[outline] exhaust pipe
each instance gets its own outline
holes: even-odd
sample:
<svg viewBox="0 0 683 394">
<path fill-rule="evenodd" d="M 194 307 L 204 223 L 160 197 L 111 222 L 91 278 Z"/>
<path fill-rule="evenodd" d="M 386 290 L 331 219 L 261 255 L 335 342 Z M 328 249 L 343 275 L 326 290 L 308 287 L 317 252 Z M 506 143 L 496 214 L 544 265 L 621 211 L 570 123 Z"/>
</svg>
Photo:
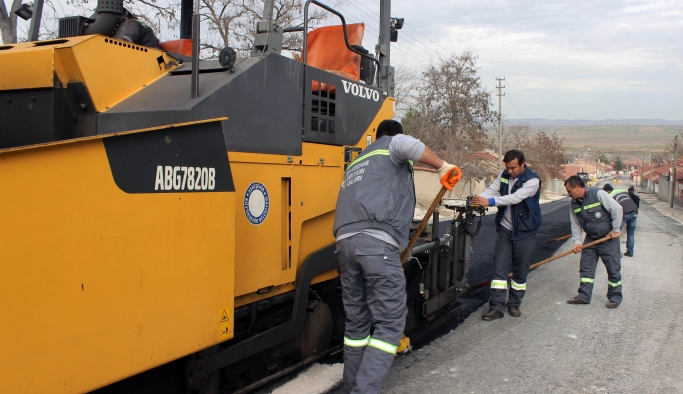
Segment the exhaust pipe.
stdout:
<svg viewBox="0 0 683 394">
<path fill-rule="evenodd" d="M 87 35 L 96 34 L 108 36 L 112 36 L 116 27 L 120 21 L 125 19 L 125 13 L 123 5 L 123 0 L 99 0 L 97 6 L 95 13 L 83 24 L 83 34 Z"/>
</svg>

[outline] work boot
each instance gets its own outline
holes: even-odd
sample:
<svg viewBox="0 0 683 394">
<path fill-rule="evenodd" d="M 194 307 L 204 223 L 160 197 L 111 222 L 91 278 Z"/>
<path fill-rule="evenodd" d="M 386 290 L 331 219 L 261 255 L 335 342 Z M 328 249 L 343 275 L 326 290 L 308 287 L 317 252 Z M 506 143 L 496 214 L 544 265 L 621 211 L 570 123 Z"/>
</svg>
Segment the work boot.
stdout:
<svg viewBox="0 0 683 394">
<path fill-rule="evenodd" d="M 623 254 L 625 255 L 623 256 L 632 257 L 633 257 L 633 254 L 629 252 L 627 252 Z"/>
<path fill-rule="evenodd" d="M 504 317 L 504 315 L 502 312 L 492 309 L 491 308 L 488 312 L 482 315 L 482 320 L 488 321 L 493 320 L 500 319 Z"/>
<path fill-rule="evenodd" d="M 575 304 L 575 305 L 590 304 L 587 302 L 585 302 L 575 297 L 575 298 L 567 300 L 567 304 Z"/>
<path fill-rule="evenodd" d="M 609 301 L 606 305 L 606 307 L 611 309 L 616 308 L 619 306 L 619 303 L 613 302 L 614 301 Z"/>
<path fill-rule="evenodd" d="M 518 307 L 510 306 L 512 307 L 508 307 L 508 312 L 510 316 L 516 317 L 520 317 L 522 313 Z"/>
</svg>

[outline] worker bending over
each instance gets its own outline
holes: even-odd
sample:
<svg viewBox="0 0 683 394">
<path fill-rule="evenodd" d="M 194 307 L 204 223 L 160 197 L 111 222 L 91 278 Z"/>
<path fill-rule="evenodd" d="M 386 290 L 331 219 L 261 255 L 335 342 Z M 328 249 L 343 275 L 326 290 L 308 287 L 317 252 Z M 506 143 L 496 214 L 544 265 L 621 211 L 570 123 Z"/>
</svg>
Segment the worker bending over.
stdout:
<svg viewBox="0 0 683 394">
<path fill-rule="evenodd" d="M 622 301 L 621 258 L 620 245 L 619 241 L 623 212 L 621 205 L 614 200 L 606 191 L 591 187 L 586 187 L 583 181 L 577 176 L 571 176 L 564 183 L 568 194 L 572 199 L 570 203 L 570 214 L 574 254 L 581 252 L 580 267 L 580 284 L 577 297 L 567 300 L 567 304 L 590 304 L 598 258 L 602 259 L 608 274 L 607 308 L 617 308 Z M 609 235 L 612 239 L 582 250 L 582 228 L 586 233 L 584 245 Z"/>
<path fill-rule="evenodd" d="M 640 199 L 636 196 L 638 202 L 632 197 L 631 188 L 627 189 L 613 189 L 612 185 L 608 183 L 603 186 L 603 189 L 616 201 L 621 205 L 623 211 L 623 215 L 621 229 L 625 226 L 627 227 L 627 251 L 624 255 L 629 257 L 633 257 L 634 249 L 634 244 L 635 230 Z"/>
<path fill-rule="evenodd" d="M 456 181 L 450 181 L 450 174 L 456 167 L 443 161 L 420 141 L 403 133 L 401 123 L 386 119 L 380 123 L 377 129 L 375 142 L 369 145 L 347 169 L 337 201 L 334 234 L 337 240 L 335 253 L 338 257 L 345 314 L 344 357 L 343 385 L 347 393 L 377 393 L 392 362 L 404 330 L 407 313 L 405 279 L 399 255 L 401 247 L 406 247 L 409 239 L 409 228 L 414 215 L 415 201 L 412 161 L 418 161 L 438 169 L 441 182 L 449 191 Z"/>
<path fill-rule="evenodd" d="M 503 159 L 506 169 L 501 172 L 496 179 L 481 195 L 473 197 L 472 203 L 482 206 L 499 206 L 495 221 L 497 232 L 494 259 L 494 270 L 491 282 L 489 311 L 482 315 L 482 320 L 492 320 L 503 318 L 508 290 L 508 273 L 512 271 L 512 275 L 507 306 L 509 314 L 514 317 L 521 316 L 520 305 L 526 290 L 526 282 L 529 269 L 531 256 L 536 244 L 536 233 L 541 224 L 541 212 L 539 203 L 541 182 L 537 174 L 527 167 L 523 152 L 514 149 L 506 152 Z"/>
</svg>

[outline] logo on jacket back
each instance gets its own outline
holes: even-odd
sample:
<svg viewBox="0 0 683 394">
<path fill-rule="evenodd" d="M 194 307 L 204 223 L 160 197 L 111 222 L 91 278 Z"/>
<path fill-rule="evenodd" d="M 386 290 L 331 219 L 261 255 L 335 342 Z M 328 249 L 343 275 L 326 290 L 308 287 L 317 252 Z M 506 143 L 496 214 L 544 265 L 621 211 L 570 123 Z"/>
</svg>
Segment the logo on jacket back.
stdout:
<svg viewBox="0 0 683 394">
<path fill-rule="evenodd" d="M 380 97 L 379 91 L 368 88 L 348 81 L 342 80 L 343 85 L 345 93 L 350 93 L 355 96 L 378 102 Z"/>
</svg>

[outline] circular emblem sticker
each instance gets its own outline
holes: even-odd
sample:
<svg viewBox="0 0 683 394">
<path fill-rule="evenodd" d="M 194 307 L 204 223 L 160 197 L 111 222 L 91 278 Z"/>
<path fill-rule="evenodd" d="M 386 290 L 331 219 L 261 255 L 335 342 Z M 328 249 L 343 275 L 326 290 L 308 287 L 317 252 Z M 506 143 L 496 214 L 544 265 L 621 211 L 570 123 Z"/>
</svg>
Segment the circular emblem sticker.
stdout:
<svg viewBox="0 0 683 394">
<path fill-rule="evenodd" d="M 600 212 L 596 212 L 594 216 L 596 217 L 594 218 L 599 218 L 601 217 L 601 213 Z"/>
<path fill-rule="evenodd" d="M 266 188 L 262 183 L 255 182 L 250 184 L 245 193 L 244 202 L 244 209 L 247 219 L 253 224 L 257 225 L 262 223 L 266 219 L 269 208 L 269 196 Z"/>
</svg>

